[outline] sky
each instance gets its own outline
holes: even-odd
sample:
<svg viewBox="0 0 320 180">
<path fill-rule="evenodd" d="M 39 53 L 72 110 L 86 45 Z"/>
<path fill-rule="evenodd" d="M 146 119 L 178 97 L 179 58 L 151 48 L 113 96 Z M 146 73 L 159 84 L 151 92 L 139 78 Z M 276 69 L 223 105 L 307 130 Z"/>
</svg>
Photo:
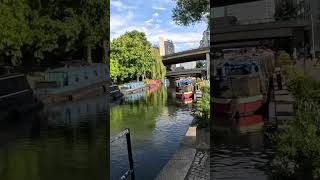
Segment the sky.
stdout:
<svg viewBox="0 0 320 180">
<path fill-rule="evenodd" d="M 164 38 L 172 40 L 174 43 L 176 52 L 200 47 L 199 46 L 199 43 L 202 38 L 203 31 L 207 28 L 207 22 L 201 22 L 187 27 L 183 26 L 179 26 L 175 24 L 172 20 L 172 11 L 175 6 L 175 0 L 110 0 L 110 26 L 111 40 L 118 37 L 123 34 L 127 31 L 137 30 L 145 33 L 148 39 L 152 45 L 159 45 L 159 36 L 163 36 Z"/>
</svg>

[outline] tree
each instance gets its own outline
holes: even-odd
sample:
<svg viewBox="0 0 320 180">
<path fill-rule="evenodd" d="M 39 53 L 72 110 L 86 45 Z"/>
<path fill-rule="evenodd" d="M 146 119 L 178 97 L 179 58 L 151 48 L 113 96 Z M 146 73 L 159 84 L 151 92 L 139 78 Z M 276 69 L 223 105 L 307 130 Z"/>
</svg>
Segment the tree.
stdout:
<svg viewBox="0 0 320 180">
<path fill-rule="evenodd" d="M 179 25 L 187 26 L 194 23 L 202 21 L 205 17 L 209 18 L 210 7 L 209 0 L 177 0 L 176 2 L 176 6 L 173 10 L 173 13 L 172 17 L 174 22 Z"/>
<path fill-rule="evenodd" d="M 127 32 L 118 38 L 112 41 L 111 44 L 110 63 L 111 69 L 119 67 L 119 72 L 111 70 L 110 74 L 113 79 L 115 78 L 122 81 L 126 79 L 131 79 L 136 77 L 137 81 L 141 76 L 143 80 L 146 77 L 147 73 L 151 73 L 151 67 L 153 62 L 150 49 L 151 45 L 147 40 L 144 33 L 136 31 L 130 31 L 132 32 Z"/>
<path fill-rule="evenodd" d="M 159 50 L 155 48 L 151 48 L 151 53 L 154 62 L 152 66 L 151 77 L 153 79 L 163 80 L 165 78 L 166 72 L 166 67 L 163 65 L 162 58 L 160 55 Z"/>
<path fill-rule="evenodd" d="M 15 66 L 17 62 L 22 56 L 22 48 L 25 44 L 29 44 L 31 39 L 30 38 L 30 32 L 27 21 L 27 17 L 30 11 L 26 1 L 24 0 L 14 1 L 16 0 L 9 0 L 5 1 L 1 1 L 0 4 L 0 38 L 0 59 L 3 63 L 10 62 Z"/>
</svg>

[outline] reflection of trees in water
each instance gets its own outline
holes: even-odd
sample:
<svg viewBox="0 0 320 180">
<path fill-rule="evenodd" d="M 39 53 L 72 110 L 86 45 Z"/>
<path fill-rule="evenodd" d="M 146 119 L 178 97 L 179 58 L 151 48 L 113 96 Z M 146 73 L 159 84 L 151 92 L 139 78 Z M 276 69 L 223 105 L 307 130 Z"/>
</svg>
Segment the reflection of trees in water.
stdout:
<svg viewBox="0 0 320 180">
<path fill-rule="evenodd" d="M 165 88 L 161 88 L 153 93 L 147 94 L 139 101 L 124 104 L 120 106 L 116 106 L 111 108 L 111 124 L 110 122 L 111 130 L 111 134 L 114 135 L 126 128 L 130 128 L 134 137 L 138 133 L 143 136 L 150 134 L 154 127 L 155 127 L 156 119 L 162 112 L 167 102 L 167 92 Z"/>
<path fill-rule="evenodd" d="M 80 180 L 91 179 L 107 179 L 107 175 L 106 171 L 107 167 L 107 145 L 106 141 L 108 132 L 107 119 L 106 115 L 97 115 L 75 126 L 71 125 L 60 126 L 56 126 L 48 124 L 48 117 L 43 117 L 40 121 L 40 126 L 33 128 L 29 135 L 25 135 L 23 139 L 10 146 L 0 147 L 0 179 L 11 180 L 54 180 L 59 179 L 63 180 L 76 179 Z M 38 131 L 37 136 L 31 135 L 34 131 Z"/>
</svg>

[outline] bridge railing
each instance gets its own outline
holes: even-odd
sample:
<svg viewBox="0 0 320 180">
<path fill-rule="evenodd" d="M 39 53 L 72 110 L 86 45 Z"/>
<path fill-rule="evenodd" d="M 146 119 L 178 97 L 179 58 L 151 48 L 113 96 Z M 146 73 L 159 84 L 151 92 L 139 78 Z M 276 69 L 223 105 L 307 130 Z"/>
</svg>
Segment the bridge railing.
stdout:
<svg viewBox="0 0 320 180">
<path fill-rule="evenodd" d="M 120 178 L 122 180 L 127 179 L 130 175 L 131 179 L 131 180 L 135 180 L 134 165 L 132 153 L 131 140 L 130 134 L 130 130 L 127 128 L 115 136 L 110 139 L 110 144 L 111 144 L 119 140 L 124 136 L 126 136 L 127 150 L 128 152 L 129 168 Z"/>
</svg>

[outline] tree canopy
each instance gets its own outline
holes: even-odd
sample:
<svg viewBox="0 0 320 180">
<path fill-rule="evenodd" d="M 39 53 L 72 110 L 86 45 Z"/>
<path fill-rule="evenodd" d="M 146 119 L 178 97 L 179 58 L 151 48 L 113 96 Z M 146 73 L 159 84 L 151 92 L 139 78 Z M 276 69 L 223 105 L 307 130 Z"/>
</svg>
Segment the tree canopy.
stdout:
<svg viewBox="0 0 320 180">
<path fill-rule="evenodd" d="M 20 59 L 23 63 L 30 60 L 33 64 L 45 61 L 51 61 L 55 62 L 60 60 L 73 59 L 85 59 L 91 64 L 93 56 L 98 61 L 106 61 L 108 44 L 107 42 L 109 34 L 109 0 L 58 0 L 54 1 L 48 0 L 21 0 L 19 1 L 11 0 L 0 1 L 0 33 L 1 37 L 0 44 L 0 61 L 7 63 L 9 61 L 13 62 Z"/>
<path fill-rule="evenodd" d="M 151 47 L 151 43 L 147 39 L 144 33 L 133 30 L 135 31 L 127 32 L 111 42 L 110 65 L 110 76 L 113 81 L 122 81 L 131 80 L 136 78 L 137 80 L 141 78 L 143 79 L 147 78 L 158 79 L 163 79 L 165 75 L 165 68 L 158 50 Z"/>
<path fill-rule="evenodd" d="M 174 22 L 179 25 L 186 26 L 191 25 L 189 24 L 194 24 L 201 21 L 205 18 L 209 18 L 210 7 L 209 0 L 177 0 L 176 2 L 176 6 L 173 10 L 173 14 L 172 17 Z"/>
</svg>

